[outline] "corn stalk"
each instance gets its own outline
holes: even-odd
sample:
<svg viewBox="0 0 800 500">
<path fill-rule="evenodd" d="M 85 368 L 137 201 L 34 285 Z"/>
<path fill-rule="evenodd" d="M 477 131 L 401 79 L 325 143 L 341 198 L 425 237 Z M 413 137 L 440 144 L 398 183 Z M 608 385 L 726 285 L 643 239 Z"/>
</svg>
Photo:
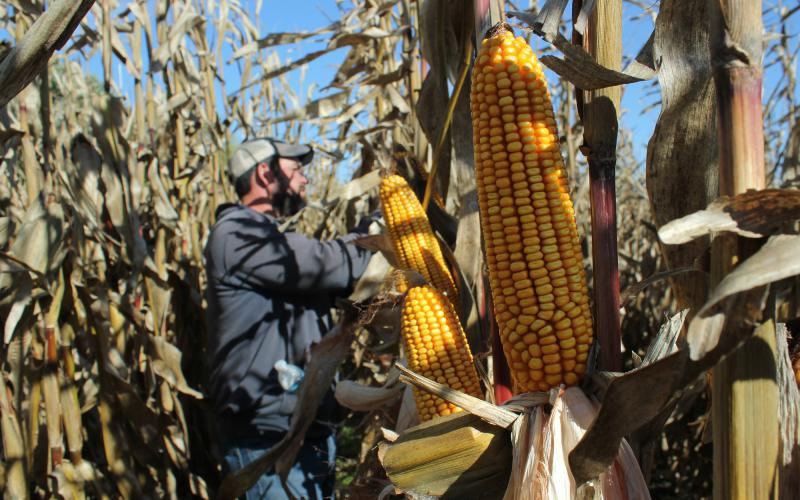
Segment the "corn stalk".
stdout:
<svg viewBox="0 0 800 500">
<path fill-rule="evenodd" d="M 716 499 L 764 499 L 777 497 L 779 433 L 775 417 L 778 407 L 776 340 L 774 327 L 759 328 L 754 336 L 715 368 L 713 375 L 714 493 Z M 711 18 L 711 50 L 718 104 L 717 113 L 720 160 L 720 195 L 736 195 L 751 189 L 764 189 L 765 183 L 762 113 L 762 42 L 761 1 L 718 1 L 709 1 Z M 712 281 L 718 283 L 754 250 L 752 243 L 739 240 L 735 235 L 725 234 L 714 239 L 712 250 Z"/>
</svg>

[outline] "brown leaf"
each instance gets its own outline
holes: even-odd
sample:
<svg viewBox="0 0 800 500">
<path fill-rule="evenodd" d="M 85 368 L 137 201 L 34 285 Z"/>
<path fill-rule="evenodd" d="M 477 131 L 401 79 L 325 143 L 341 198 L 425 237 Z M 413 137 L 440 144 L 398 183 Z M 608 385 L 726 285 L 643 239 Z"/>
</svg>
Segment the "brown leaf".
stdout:
<svg viewBox="0 0 800 500">
<path fill-rule="evenodd" d="M 642 79 L 604 67 L 596 63 L 592 57 L 579 46 L 575 45 L 559 34 L 552 43 L 565 55 L 564 60 L 554 56 L 540 56 L 540 62 L 563 78 L 572 83 L 578 88 L 584 90 L 595 90 L 613 86 L 635 83 L 643 81 Z"/>
<path fill-rule="evenodd" d="M 792 189 L 766 189 L 762 190 L 751 190 L 733 197 L 724 196 L 710 204 L 707 209 L 697 212 L 665 224 L 659 231 L 659 236 L 665 244 L 682 244 L 706 235 L 722 232 L 733 232 L 745 237 L 756 238 L 773 234 L 783 233 L 796 234 L 795 225 L 800 218 L 800 190 Z"/>
</svg>

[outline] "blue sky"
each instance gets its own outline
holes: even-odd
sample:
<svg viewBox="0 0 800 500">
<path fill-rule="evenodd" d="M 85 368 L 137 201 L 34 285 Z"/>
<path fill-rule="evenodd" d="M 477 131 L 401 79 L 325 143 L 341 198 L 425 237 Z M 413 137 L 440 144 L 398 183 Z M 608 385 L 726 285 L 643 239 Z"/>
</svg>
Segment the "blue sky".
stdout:
<svg viewBox="0 0 800 500">
<path fill-rule="evenodd" d="M 253 13 L 252 21 L 256 24 L 261 36 L 271 33 L 313 31 L 340 18 L 335 0 L 241 0 L 242 9 Z M 658 117 L 659 107 L 653 105 L 659 98 L 658 91 L 650 81 L 625 86 L 623 93 L 621 126 L 632 132 L 636 157 L 643 163 L 646 153 L 646 146 Z M 312 61 L 305 70 L 294 70 L 286 76 L 299 96 L 305 96 L 307 87 L 313 84 L 317 89 L 312 97 L 320 97 L 328 93 L 322 90 L 330 81 L 347 52 L 345 47 Z M 623 17 L 623 49 L 626 57 L 633 57 L 652 31 L 652 20 L 639 9 L 626 2 Z M 324 48 L 327 37 L 323 35 L 296 44 L 280 46 L 276 48 L 282 60 L 295 60 L 312 51 Z M 225 95 L 229 94 L 240 86 L 238 70 L 235 65 L 223 63 L 221 69 L 223 77 L 226 81 Z M 117 69 L 119 62 L 115 59 L 113 77 L 123 94 L 132 95 L 132 82 L 126 71 Z M 102 78 L 102 70 L 99 51 L 85 65 L 86 69 Z M 777 68 L 766 70 L 765 81 L 766 87 L 777 80 Z M 799 23 L 795 22 L 790 28 L 790 35 L 797 35 Z M 548 77 L 552 83 L 556 75 L 548 72 Z M 547 44 L 539 40 L 538 46 L 545 49 Z M 765 5 L 780 0 L 764 0 Z M 260 14 L 256 16 L 256 10 L 260 5 Z M 230 49 L 223 55 L 230 56 Z M 520 1 L 519 7 L 525 7 Z"/>
</svg>

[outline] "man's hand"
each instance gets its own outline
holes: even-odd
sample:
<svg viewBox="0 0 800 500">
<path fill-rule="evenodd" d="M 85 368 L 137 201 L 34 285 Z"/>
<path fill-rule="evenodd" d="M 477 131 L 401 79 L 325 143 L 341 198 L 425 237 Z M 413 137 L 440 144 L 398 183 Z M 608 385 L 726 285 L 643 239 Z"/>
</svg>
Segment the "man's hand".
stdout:
<svg viewBox="0 0 800 500">
<path fill-rule="evenodd" d="M 370 214 L 364 215 L 354 230 L 357 232 L 368 234 L 379 234 L 383 232 L 383 228 L 385 224 L 380 210 L 376 210 Z"/>
</svg>

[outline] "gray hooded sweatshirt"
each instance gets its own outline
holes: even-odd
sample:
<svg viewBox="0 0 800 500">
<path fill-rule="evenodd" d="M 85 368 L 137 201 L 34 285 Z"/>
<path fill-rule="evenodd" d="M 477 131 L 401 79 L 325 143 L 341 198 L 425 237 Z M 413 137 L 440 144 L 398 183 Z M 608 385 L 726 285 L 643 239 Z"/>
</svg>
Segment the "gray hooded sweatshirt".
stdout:
<svg viewBox="0 0 800 500">
<path fill-rule="evenodd" d="M 272 217 L 244 206 L 227 204 L 217 209 L 217 222 L 210 233 L 205 252 L 208 281 L 207 290 L 210 369 L 210 395 L 223 429 L 266 431 L 287 431 L 297 399 L 296 394 L 284 391 L 278 382 L 275 362 L 283 359 L 302 368 L 308 362 L 310 346 L 321 339 L 332 327 L 331 309 L 335 296 L 346 296 L 365 269 L 372 253 L 351 243 L 356 237 L 366 235 L 370 220 L 365 220 L 351 233 L 339 239 L 324 242 L 296 233 L 279 231 L 277 221 Z M 325 420 L 334 403 L 329 397 L 318 413 L 318 420 Z"/>
</svg>

